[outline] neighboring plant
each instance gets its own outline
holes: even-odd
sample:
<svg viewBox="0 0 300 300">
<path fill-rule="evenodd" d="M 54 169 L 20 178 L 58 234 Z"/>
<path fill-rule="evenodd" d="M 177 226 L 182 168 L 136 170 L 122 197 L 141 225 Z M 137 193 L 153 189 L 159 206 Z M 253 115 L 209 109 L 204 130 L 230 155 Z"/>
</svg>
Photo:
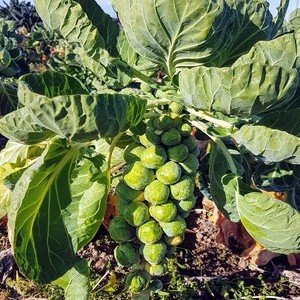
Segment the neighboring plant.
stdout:
<svg viewBox="0 0 300 300">
<path fill-rule="evenodd" d="M 185 219 L 195 204 L 193 189 L 197 186 L 210 195 L 223 215 L 234 222 L 241 222 L 252 237 L 266 249 L 283 254 L 298 253 L 300 249 L 300 177 L 299 173 L 300 153 L 300 106 L 299 102 L 300 32 L 296 30 L 276 37 L 282 28 L 288 1 L 283 1 L 274 20 L 265 1 L 220 0 L 184 1 L 113 0 L 113 5 L 118 14 L 122 27 L 102 11 L 94 0 L 36 0 L 35 4 L 39 15 L 50 29 L 56 31 L 71 45 L 76 44 L 76 52 L 82 65 L 98 79 L 97 90 L 93 91 L 73 76 L 55 71 L 26 75 L 19 79 L 18 109 L 0 119 L 0 132 L 11 140 L 3 151 L 1 159 L 1 215 L 8 213 L 8 225 L 16 262 L 24 275 L 40 284 L 54 282 L 64 288 L 67 299 L 89 299 L 89 271 L 87 263 L 76 256 L 77 251 L 94 237 L 105 215 L 107 196 L 112 187 L 112 176 L 114 161 L 122 162 L 119 152 L 123 152 L 127 163 L 123 176 L 124 181 L 116 188 L 119 215 L 111 221 L 109 228 L 112 238 L 121 243 L 114 252 L 119 263 L 134 268 L 126 280 L 127 290 L 135 295 L 140 291 L 145 298 L 151 285 L 149 272 L 155 275 L 164 274 L 168 263 L 165 258 L 175 249 L 166 245 L 175 246 L 182 242 L 186 226 Z M 204 137 L 209 144 L 198 162 L 199 151 L 195 137 Z M 285 194 L 282 202 L 266 192 L 270 190 Z M 146 245 L 137 251 L 140 242 Z"/>
</svg>

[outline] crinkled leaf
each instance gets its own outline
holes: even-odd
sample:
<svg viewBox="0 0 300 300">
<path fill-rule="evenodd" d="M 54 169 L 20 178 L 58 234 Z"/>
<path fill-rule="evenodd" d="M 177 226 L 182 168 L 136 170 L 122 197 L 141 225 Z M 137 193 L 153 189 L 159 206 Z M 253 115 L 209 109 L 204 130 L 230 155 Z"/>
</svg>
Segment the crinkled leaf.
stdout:
<svg viewBox="0 0 300 300">
<path fill-rule="evenodd" d="M 18 103 L 17 88 L 15 85 L 11 84 L 4 83 L 0 80 L 0 115 L 1 117 L 13 111 L 17 108 Z"/>
<path fill-rule="evenodd" d="M 136 0 L 114 0 L 112 3 L 117 12 L 129 42 L 133 49 L 142 56 L 159 65 L 172 77 L 176 72 L 177 69 L 199 65 L 212 60 L 214 56 L 219 56 L 218 48 L 222 45 L 225 36 L 225 29 L 229 22 L 227 6 L 221 1 L 216 0 L 212 1 L 202 0 L 204 1 L 178 1 L 168 0 L 164 1 Z"/>
<path fill-rule="evenodd" d="M 212 68 L 200 67 L 183 70 L 180 74 L 180 88 L 183 95 L 183 101 L 185 105 L 199 109 L 209 111 L 218 111 L 229 115 L 232 114 L 246 117 L 263 112 L 276 105 L 282 105 L 290 100 L 293 96 L 296 90 L 298 83 L 298 75 L 296 70 L 286 70 L 280 67 L 265 65 L 258 63 L 239 65 L 231 68 Z"/>
<path fill-rule="evenodd" d="M 299 230 L 300 226 L 300 214 L 288 204 L 282 201 L 272 198 L 267 195 L 257 192 L 246 194 L 243 198 L 237 198 L 237 206 L 241 221 L 251 236 L 259 243 L 272 252 L 285 254 L 298 253 L 300 250 L 300 234 Z"/>
<path fill-rule="evenodd" d="M 46 128 L 36 117 L 31 109 L 27 107 L 22 108 L 12 112 L 0 119 L 0 133 L 9 139 L 13 141 L 30 145 L 39 143 L 53 137 L 55 133 Z"/>
<path fill-rule="evenodd" d="M 53 283 L 58 285 L 64 289 L 65 293 L 65 300 L 88 300 L 90 292 L 90 279 L 89 281 L 90 274 L 88 262 L 84 260 L 78 260 L 75 266 L 60 278 Z"/>
<path fill-rule="evenodd" d="M 295 68 L 299 70 L 300 68 L 300 31 L 283 35 L 273 40 L 269 41 L 261 41 L 254 45 L 252 49 L 248 53 L 244 55 L 235 62 L 234 66 L 242 65 L 247 64 L 254 62 L 258 62 L 272 66 L 276 66 L 281 67 L 288 70 Z"/>
</svg>

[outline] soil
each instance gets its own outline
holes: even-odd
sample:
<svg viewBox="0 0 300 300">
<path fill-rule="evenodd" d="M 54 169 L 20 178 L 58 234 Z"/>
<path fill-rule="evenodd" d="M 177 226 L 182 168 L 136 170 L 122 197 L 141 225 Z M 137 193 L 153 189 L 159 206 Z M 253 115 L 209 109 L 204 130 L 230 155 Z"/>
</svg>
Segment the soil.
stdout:
<svg viewBox="0 0 300 300">
<path fill-rule="evenodd" d="M 177 248 L 177 252 L 170 261 L 169 272 L 168 276 L 160 278 L 163 284 L 163 289 L 160 293 L 153 295 L 153 299 L 200 299 L 204 300 L 213 299 L 257 299 L 253 296 L 275 296 L 287 299 L 296 299 L 300 294 L 300 287 L 291 282 L 287 278 L 280 276 L 278 270 L 291 270 L 286 258 L 282 256 L 273 260 L 266 266 L 253 271 L 246 267 L 242 267 L 240 255 L 242 249 L 233 241 L 230 249 L 216 242 L 217 229 L 209 220 L 209 213 L 202 209 L 200 202 L 197 207 L 188 218 L 188 227 L 184 243 Z M 117 265 L 113 256 L 113 250 L 117 244 L 109 238 L 106 228 L 102 226 L 94 240 L 83 248 L 78 254 L 90 262 L 94 289 L 91 299 L 129 299 L 123 292 L 123 279 L 128 270 Z M 25 299 L 14 290 L 2 284 L 2 292 L 0 287 L 0 300 L 7 299 Z M 7 234 L 3 223 L 0 232 L 0 250 L 8 249 Z M 16 269 L 9 275 L 13 281 L 16 277 Z M 50 296 L 45 299 L 61 299 L 60 296 L 54 297 Z M 7 298 L 1 298 L 5 291 Z M 37 290 L 34 295 L 39 295 Z"/>
</svg>

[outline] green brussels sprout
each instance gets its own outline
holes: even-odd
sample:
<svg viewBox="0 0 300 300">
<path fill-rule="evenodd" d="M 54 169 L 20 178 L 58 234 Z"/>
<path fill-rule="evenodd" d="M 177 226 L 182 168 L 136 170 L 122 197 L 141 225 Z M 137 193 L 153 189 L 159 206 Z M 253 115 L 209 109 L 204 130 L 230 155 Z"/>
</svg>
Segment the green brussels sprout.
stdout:
<svg viewBox="0 0 300 300">
<path fill-rule="evenodd" d="M 183 175 L 180 180 L 180 181 L 175 184 L 170 186 L 171 194 L 172 198 L 176 200 L 185 200 L 189 198 L 193 193 L 194 189 L 194 183 L 192 179 L 189 176 Z"/>
<path fill-rule="evenodd" d="M 176 162 L 170 161 L 164 165 L 159 168 L 156 172 L 156 176 L 158 180 L 165 184 L 169 185 L 174 184 L 179 181 L 182 172 L 181 168 Z"/>
<path fill-rule="evenodd" d="M 141 156 L 141 161 L 144 166 L 150 169 L 157 169 L 161 166 L 164 165 L 167 159 L 167 155 L 166 152 L 163 147 L 159 146 L 152 146 L 144 150 L 143 154 Z"/>
<path fill-rule="evenodd" d="M 122 198 L 117 198 L 116 205 L 116 206 L 118 213 L 122 216 L 124 216 L 125 211 L 127 208 L 132 202 L 132 201 Z"/>
<path fill-rule="evenodd" d="M 151 290 L 153 292 L 157 293 L 163 289 L 163 285 L 162 281 L 161 281 L 157 279 L 152 281 L 151 281 L 149 286 L 149 290 Z"/>
<path fill-rule="evenodd" d="M 160 242 L 161 243 L 158 243 L 150 245 L 144 245 L 142 249 L 142 253 L 144 257 L 144 258 L 149 264 L 154 265 L 161 263 L 165 256 L 167 247 L 166 246 L 164 243 Z"/>
<path fill-rule="evenodd" d="M 142 154 L 145 149 L 142 145 L 137 143 L 134 143 L 127 146 L 124 152 L 124 158 L 127 163 L 132 163 L 136 161 L 140 160 Z"/>
<path fill-rule="evenodd" d="M 165 131 L 171 128 L 173 124 L 173 122 L 172 120 L 169 116 L 163 115 L 158 118 L 154 119 L 153 124 L 156 129 L 163 131 Z"/>
<path fill-rule="evenodd" d="M 176 102 L 172 102 L 169 106 L 169 109 L 174 113 L 181 114 L 184 108 L 184 106 L 183 105 Z"/>
<path fill-rule="evenodd" d="M 180 214 L 182 213 L 186 213 L 191 211 L 194 207 L 196 203 L 196 197 L 193 195 L 191 195 L 188 199 L 180 201 L 175 201 L 175 203 L 177 207 L 177 209 Z"/>
<path fill-rule="evenodd" d="M 164 238 L 163 238 L 165 242 L 168 246 L 175 246 L 173 247 L 180 245 L 184 240 L 184 235 L 178 235 L 171 237 L 166 236 L 168 235 L 164 235 Z"/>
<path fill-rule="evenodd" d="M 151 88 L 150 85 L 144 82 L 143 81 L 140 85 L 140 88 L 142 92 L 149 93 L 151 92 Z"/>
<path fill-rule="evenodd" d="M 158 180 L 155 180 L 148 185 L 147 185 L 144 192 L 144 196 L 147 201 L 154 205 L 161 204 L 165 203 L 168 199 L 170 194 L 170 190 L 169 187 Z"/>
<path fill-rule="evenodd" d="M 166 274 L 167 270 L 167 263 L 165 259 L 161 264 L 154 265 L 148 264 L 147 263 L 145 267 L 146 269 L 150 275 L 155 276 L 162 276 Z"/>
<path fill-rule="evenodd" d="M 112 239 L 118 242 L 126 242 L 134 238 L 135 237 L 135 233 L 134 228 L 129 225 L 125 220 L 124 218 L 120 216 L 115 216 L 111 221 L 109 225 L 109 232 Z"/>
<path fill-rule="evenodd" d="M 200 165 L 198 160 L 196 156 L 192 154 L 189 154 L 187 158 L 182 162 L 181 161 L 180 165 L 182 168 L 183 173 L 189 175 L 195 175 Z"/>
<path fill-rule="evenodd" d="M 125 282 L 125 286 L 126 290 L 127 290 L 134 293 L 143 291 L 144 290 L 148 288 L 150 281 L 150 274 L 143 270 L 135 270 L 127 275 Z"/>
<path fill-rule="evenodd" d="M 190 150 L 190 154 L 192 154 L 198 158 L 200 154 L 200 149 L 197 145 L 194 149 Z"/>
<path fill-rule="evenodd" d="M 178 129 L 182 137 L 186 137 L 190 136 L 190 135 L 192 131 L 192 129 L 191 125 L 187 123 L 184 123 L 180 125 Z"/>
<path fill-rule="evenodd" d="M 178 215 L 170 222 L 161 222 L 160 224 L 164 233 L 169 237 L 174 237 L 179 235 L 183 235 L 186 229 L 186 223 L 184 219 Z"/>
<path fill-rule="evenodd" d="M 189 212 L 180 212 L 179 215 L 183 218 L 185 219 L 188 218 L 191 213 L 191 211 L 187 211 Z"/>
<path fill-rule="evenodd" d="M 114 252 L 114 256 L 119 265 L 127 267 L 130 267 L 140 262 L 140 255 L 137 246 L 130 243 L 123 243 L 125 244 L 120 244 L 115 248 Z"/>
<path fill-rule="evenodd" d="M 177 208 L 175 204 L 173 202 L 169 201 L 161 205 L 159 205 L 151 206 L 149 209 L 150 214 L 156 221 L 161 222 L 168 222 L 172 221 L 175 217 L 177 213 Z"/>
<path fill-rule="evenodd" d="M 183 144 L 187 146 L 187 147 L 190 151 L 194 149 L 197 145 L 197 142 L 194 136 L 190 135 L 189 136 L 183 139 L 182 142 Z"/>
<path fill-rule="evenodd" d="M 143 243 L 147 245 L 155 244 L 156 243 L 161 239 L 162 235 L 162 230 L 160 226 L 156 221 L 152 220 L 151 220 L 138 227 L 137 230 L 137 236 L 139 240 Z"/>
<path fill-rule="evenodd" d="M 161 140 L 159 135 L 158 135 L 154 132 L 156 131 L 155 128 L 151 127 L 148 127 L 146 130 L 145 134 L 139 137 L 139 139 L 142 145 L 146 147 L 149 147 L 160 143 Z"/>
<path fill-rule="evenodd" d="M 140 202 L 133 202 L 129 204 L 129 206 L 125 209 L 124 213 L 124 217 L 127 222 L 128 223 L 133 226 L 136 227 L 137 227 L 143 224 L 147 221 L 148 221 L 150 217 L 149 214 L 149 210 L 147 206 L 144 203 Z"/>
<path fill-rule="evenodd" d="M 126 184 L 130 187 L 135 190 L 143 190 L 149 183 L 153 181 L 154 177 L 154 175 L 153 171 L 143 166 L 143 164 L 139 161 L 137 161 L 127 167 L 124 173 L 124 177 L 123 178 Z"/>
<path fill-rule="evenodd" d="M 181 141 L 181 136 L 180 132 L 176 129 L 175 128 L 171 128 L 164 132 L 161 136 L 161 140 L 163 144 L 167 146 L 171 146 L 178 145 Z"/>
<path fill-rule="evenodd" d="M 135 190 L 131 188 L 123 181 L 119 183 L 116 188 L 116 194 L 119 200 L 120 199 L 125 199 L 131 201 L 142 201 L 144 200 L 144 196 L 142 191 Z"/>
<path fill-rule="evenodd" d="M 167 152 L 168 152 L 169 159 L 176 162 L 181 162 L 185 160 L 188 156 L 189 152 L 188 148 L 183 144 L 178 144 L 180 145 L 174 146 L 169 148 Z"/>
</svg>

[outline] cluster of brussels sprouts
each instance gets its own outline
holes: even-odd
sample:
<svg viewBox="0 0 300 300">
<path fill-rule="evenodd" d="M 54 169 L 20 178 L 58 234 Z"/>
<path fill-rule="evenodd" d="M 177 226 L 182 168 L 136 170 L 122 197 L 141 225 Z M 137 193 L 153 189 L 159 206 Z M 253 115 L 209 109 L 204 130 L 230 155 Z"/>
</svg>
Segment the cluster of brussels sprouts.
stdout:
<svg viewBox="0 0 300 300">
<path fill-rule="evenodd" d="M 195 137 L 191 135 L 192 131 L 190 124 L 186 122 L 178 115 L 174 115 L 174 111 L 148 121 L 145 134 L 139 137 L 139 141 L 130 145 L 125 149 L 124 158 L 127 164 L 124 172 L 123 179 L 116 188 L 118 215 L 110 222 L 109 231 L 112 239 L 120 243 L 115 249 L 114 253 L 117 261 L 120 265 L 128 267 L 139 266 L 136 270 L 130 273 L 126 280 L 127 289 L 133 292 L 139 292 L 146 289 L 149 283 L 149 275 L 158 276 L 165 274 L 167 267 L 166 255 L 183 241 L 186 228 L 185 218 L 189 215 L 196 202 L 194 194 L 194 179 L 199 166 L 198 156 L 199 152 Z"/>
</svg>

